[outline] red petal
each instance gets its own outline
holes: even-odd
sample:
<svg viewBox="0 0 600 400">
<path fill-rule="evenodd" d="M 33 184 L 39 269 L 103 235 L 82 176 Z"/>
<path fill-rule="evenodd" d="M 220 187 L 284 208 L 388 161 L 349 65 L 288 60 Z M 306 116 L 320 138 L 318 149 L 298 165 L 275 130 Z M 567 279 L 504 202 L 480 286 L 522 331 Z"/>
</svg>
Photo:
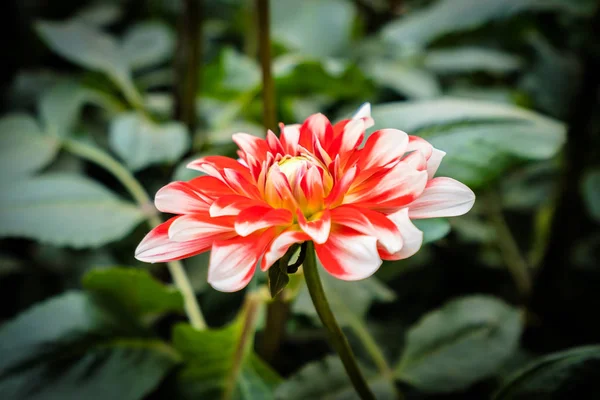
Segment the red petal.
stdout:
<svg viewBox="0 0 600 400">
<path fill-rule="evenodd" d="M 286 125 L 280 124 L 280 140 L 286 154 L 293 155 L 297 154 L 298 145 L 300 134 L 300 125 L 296 124 L 290 125 Z"/>
<path fill-rule="evenodd" d="M 189 183 L 180 181 L 170 183 L 159 190 L 155 196 L 155 207 L 162 212 L 176 214 L 185 214 L 197 212 L 203 212 L 207 211 L 210 205 L 210 200 L 198 193 Z"/>
<path fill-rule="evenodd" d="M 361 152 L 358 162 L 358 167 L 362 170 L 369 169 L 375 167 L 382 167 L 387 165 L 394 161 L 399 160 L 405 153 L 408 143 L 408 137 L 405 132 L 395 129 L 384 129 L 375 132 L 369 136 L 365 145 Z"/>
<path fill-rule="evenodd" d="M 398 260 L 407 258 L 415 254 L 421 247 L 423 240 L 423 232 L 418 229 L 411 221 L 408 216 L 408 208 L 404 208 L 395 213 L 388 216 L 388 217 L 396 226 L 402 235 L 403 243 L 401 250 L 394 252 L 388 252 L 387 249 L 379 248 L 379 252 L 382 259 L 389 260 Z"/>
<path fill-rule="evenodd" d="M 266 154 L 270 151 L 269 146 L 264 139 L 244 133 L 237 133 L 232 136 L 234 142 L 237 144 L 241 151 L 241 158 L 245 160 L 249 166 L 258 164 L 261 165 L 266 159 Z"/>
<path fill-rule="evenodd" d="M 201 213 L 183 215 L 172 223 L 168 230 L 168 235 L 171 242 L 186 242 L 194 240 L 200 240 L 205 239 L 212 242 L 218 236 L 229 233 L 229 236 L 235 236 L 233 225 L 235 218 L 230 216 L 213 218 L 207 212 Z"/>
<path fill-rule="evenodd" d="M 283 226 L 291 224 L 293 221 L 292 213 L 288 210 L 284 209 L 274 209 L 268 206 L 255 206 L 243 210 L 237 217 L 235 221 L 235 231 L 241 236 L 247 236 L 255 232 L 255 231 L 274 226 Z"/>
<path fill-rule="evenodd" d="M 382 262 L 377 251 L 377 238 L 370 236 L 361 234 L 349 228 L 343 227 L 336 227 L 330 235 L 328 241 L 324 244 L 316 244 L 315 249 L 318 257 L 324 268 L 332 275 L 340 279 L 351 281 L 363 279 L 372 275 L 380 266 Z"/>
<path fill-rule="evenodd" d="M 295 243 L 300 243 L 312 239 L 305 233 L 298 230 L 294 230 L 290 229 L 283 232 L 272 241 L 261 262 L 261 268 L 264 272 L 267 270 L 287 252 L 291 245 Z"/>
<path fill-rule="evenodd" d="M 228 195 L 219 198 L 212 203 L 209 209 L 211 217 L 228 216 L 226 215 L 236 216 L 243 210 L 250 207 L 262 205 L 267 206 L 264 202 L 243 196 L 235 195 Z"/>
<path fill-rule="evenodd" d="M 312 152 L 315 150 L 314 145 L 315 141 L 318 141 L 324 149 L 329 147 L 330 144 L 333 139 L 333 130 L 329 120 L 324 115 L 319 113 L 320 114 L 314 114 L 307 118 L 300 128 L 300 134 L 298 143 L 303 147 Z"/>
<path fill-rule="evenodd" d="M 299 209 L 297 211 L 298 223 L 301 229 L 316 243 L 321 244 L 326 242 L 329 236 L 331 228 L 331 216 L 330 211 L 326 209 L 318 216 L 310 221 L 307 220 Z"/>
<path fill-rule="evenodd" d="M 191 162 L 186 166 L 188 168 L 200 171 L 219 179 L 222 179 L 222 171 L 226 168 L 235 170 L 245 177 L 249 181 L 253 180 L 253 179 L 248 168 L 236 160 L 223 156 L 207 156 Z"/>
</svg>

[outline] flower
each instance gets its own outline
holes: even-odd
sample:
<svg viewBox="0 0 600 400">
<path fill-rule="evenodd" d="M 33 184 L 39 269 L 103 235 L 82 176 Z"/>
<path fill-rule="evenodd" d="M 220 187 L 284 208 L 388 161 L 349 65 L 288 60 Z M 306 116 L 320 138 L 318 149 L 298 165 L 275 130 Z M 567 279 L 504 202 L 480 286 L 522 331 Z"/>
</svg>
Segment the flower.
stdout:
<svg viewBox="0 0 600 400">
<path fill-rule="evenodd" d="M 269 269 L 293 244 L 313 240 L 319 261 L 331 275 L 344 280 L 358 280 L 371 276 L 384 261 L 408 258 L 419 250 L 424 234 L 412 224 L 411 219 L 457 216 L 470 211 L 476 196 L 467 186 L 451 178 L 433 177 L 445 153 L 435 148 L 425 140 L 396 129 L 381 129 L 371 134 L 361 148 L 366 129 L 373 126 L 369 104 L 365 104 L 352 119 L 341 121 L 332 126 L 323 114 L 312 115 L 301 125 L 281 125 L 280 139 L 270 130 L 265 140 L 243 133 L 233 134 L 233 140 L 239 146 L 238 160 L 222 156 L 208 156 L 192 162 L 187 166 L 207 174 L 185 182 L 172 182 L 156 193 L 155 204 L 160 211 L 177 215 L 155 228 L 142 240 L 136 251 L 136 259 L 147 262 L 164 262 L 190 257 L 211 249 L 208 282 L 217 290 L 229 292 L 243 289 L 253 277 L 258 260 L 263 271 Z"/>
</svg>

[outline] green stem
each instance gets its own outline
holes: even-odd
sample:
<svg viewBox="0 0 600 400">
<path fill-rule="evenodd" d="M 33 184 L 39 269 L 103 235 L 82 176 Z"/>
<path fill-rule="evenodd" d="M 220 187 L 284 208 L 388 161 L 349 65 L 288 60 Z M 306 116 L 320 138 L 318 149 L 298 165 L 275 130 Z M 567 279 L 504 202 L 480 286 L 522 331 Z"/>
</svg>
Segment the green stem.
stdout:
<svg viewBox="0 0 600 400">
<path fill-rule="evenodd" d="M 380 348 L 371 334 L 368 330 L 363 322 L 352 313 L 349 312 L 347 318 L 349 326 L 354 332 L 361 342 L 371 357 L 374 363 L 382 375 L 389 381 L 393 382 L 393 371 L 389 366 Z"/>
<path fill-rule="evenodd" d="M 263 113 L 264 125 L 266 129 L 276 130 L 277 125 L 277 114 L 275 98 L 275 88 L 272 73 L 272 64 L 270 33 L 270 23 L 269 0 L 256 0 L 258 19 L 258 32 L 259 54 L 262 71 L 263 93 Z"/>
<path fill-rule="evenodd" d="M 92 145 L 73 140 L 66 140 L 63 147 L 68 151 L 82 158 L 101 166 L 117 178 L 147 215 L 147 219 L 150 226 L 154 227 L 162 222 L 156 213 L 150 198 L 145 190 L 133 175 L 122 164 L 100 149 Z M 172 261 L 167 263 L 168 268 L 175 284 L 183 296 L 186 312 L 192 326 L 197 329 L 201 330 L 206 328 L 206 324 L 197 301 L 192 287 L 180 261 Z"/>
<path fill-rule="evenodd" d="M 495 228 L 497 236 L 497 243 L 507 268 L 512 276 L 520 296 L 525 302 L 531 294 L 532 285 L 530 273 L 528 265 L 525 259 L 522 255 L 506 221 L 503 214 L 498 193 L 491 192 L 486 195 L 485 199 L 489 218 Z"/>
<path fill-rule="evenodd" d="M 317 267 L 315 252 L 313 242 L 308 242 L 306 256 L 303 266 L 306 283 L 313 303 L 318 314 L 323 324 L 327 330 L 329 339 L 332 345 L 338 354 L 355 389 L 362 399 L 375 399 L 375 398 L 359 368 L 352 350 L 344 334 L 338 324 L 332 312 L 324 292 Z"/>
</svg>

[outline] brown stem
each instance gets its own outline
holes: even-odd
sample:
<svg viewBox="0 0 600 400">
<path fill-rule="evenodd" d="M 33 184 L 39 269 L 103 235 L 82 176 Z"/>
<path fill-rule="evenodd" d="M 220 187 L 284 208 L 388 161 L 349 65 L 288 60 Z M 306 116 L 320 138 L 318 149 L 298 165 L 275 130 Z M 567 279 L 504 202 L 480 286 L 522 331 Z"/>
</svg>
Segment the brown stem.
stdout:
<svg viewBox="0 0 600 400">
<path fill-rule="evenodd" d="M 263 119 L 265 128 L 275 130 L 277 126 L 277 114 L 275 96 L 275 90 L 271 65 L 272 61 L 270 35 L 270 21 L 269 0 L 256 0 L 258 21 L 257 29 L 259 48 L 259 54 L 262 70 L 263 92 Z"/>
<path fill-rule="evenodd" d="M 196 95 L 200 88 L 202 43 L 202 17 L 201 0 L 184 0 L 184 8 L 180 21 L 176 59 L 175 108 L 175 117 L 186 125 L 192 133 L 196 127 L 197 120 L 196 111 Z"/>
</svg>

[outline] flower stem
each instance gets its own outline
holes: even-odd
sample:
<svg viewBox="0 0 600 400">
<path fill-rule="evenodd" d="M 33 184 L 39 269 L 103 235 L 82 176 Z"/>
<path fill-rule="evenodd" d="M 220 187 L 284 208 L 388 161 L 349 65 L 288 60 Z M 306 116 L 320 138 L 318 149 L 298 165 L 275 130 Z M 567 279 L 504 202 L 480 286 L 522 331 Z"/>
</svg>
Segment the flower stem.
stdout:
<svg viewBox="0 0 600 400">
<path fill-rule="evenodd" d="M 269 0 L 256 0 L 258 15 L 258 23 L 257 27 L 259 47 L 259 54 L 262 71 L 263 91 L 263 115 L 264 125 L 266 129 L 276 130 L 277 124 L 277 118 L 274 81 L 272 76 L 271 59 L 270 23 Z"/>
<path fill-rule="evenodd" d="M 332 312 L 324 292 L 317 267 L 315 252 L 313 242 L 308 242 L 305 261 L 304 260 L 303 268 L 307 286 L 313 303 L 318 314 L 323 324 L 327 330 L 330 342 L 338 354 L 355 389 L 362 399 L 375 399 L 375 398 L 359 368 L 352 350 L 344 334 L 338 324 Z"/>
<path fill-rule="evenodd" d="M 71 140 L 65 140 L 63 147 L 68 151 L 80 157 L 96 164 L 104 168 L 119 180 L 138 204 L 148 215 L 147 219 L 150 226 L 154 227 L 162 222 L 155 211 L 150 198 L 143 187 L 131 173 L 122 164 L 100 149 L 94 146 L 79 141 Z M 180 261 L 170 261 L 167 265 L 173 280 L 176 286 L 183 296 L 186 313 L 191 324 L 195 328 L 201 330 L 206 328 L 206 324 L 192 287 Z"/>
</svg>

